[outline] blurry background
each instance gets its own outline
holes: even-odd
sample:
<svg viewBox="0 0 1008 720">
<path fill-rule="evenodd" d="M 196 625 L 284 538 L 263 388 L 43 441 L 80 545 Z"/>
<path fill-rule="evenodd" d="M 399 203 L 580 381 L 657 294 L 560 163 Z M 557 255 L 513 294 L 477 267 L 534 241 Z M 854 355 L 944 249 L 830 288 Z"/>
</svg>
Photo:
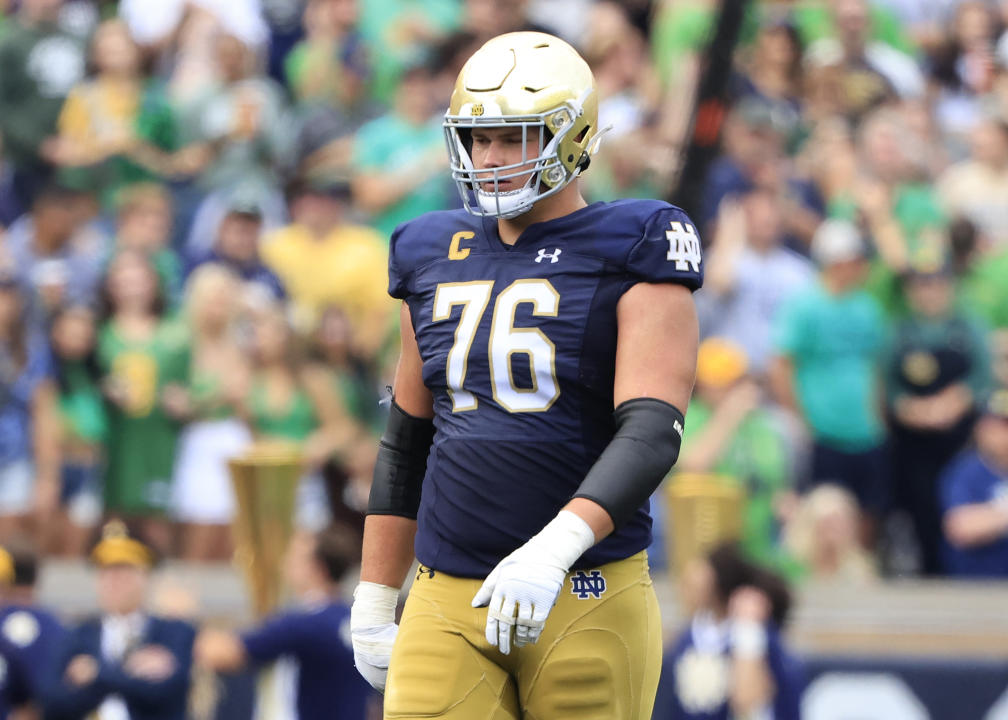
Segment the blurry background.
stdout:
<svg viewBox="0 0 1008 720">
<path fill-rule="evenodd" d="M 719 30 L 720 2 L 693 0 L 0 0 L 0 544 L 30 542 L 42 558 L 41 599 L 70 623 L 97 608 L 85 551 L 104 520 L 123 517 L 168 559 L 155 593 L 170 611 L 197 620 L 249 621 L 248 593 L 231 564 L 234 504 L 226 461 L 262 441 L 296 448 L 302 458 L 295 523 L 310 532 L 334 525 L 359 534 L 396 350 L 396 304 L 385 295 L 388 238 L 395 225 L 426 211 L 457 206 L 439 125 L 461 62 L 487 38 L 512 29 L 545 29 L 575 44 L 594 69 L 601 97 L 600 123 L 613 126 L 581 184 L 589 201 L 650 196 L 681 201 L 701 229 L 707 280 L 696 296 L 704 342 L 678 470 L 655 497 L 656 541 L 651 553 L 670 641 L 692 610 L 676 588 L 683 557 L 726 534 L 738 536 L 748 556 L 788 577 L 798 598 L 786 636 L 807 665 L 807 718 L 1007 718 L 1008 709 L 1008 393 L 1008 198 L 1008 3 L 1001 0 L 754 1 Z M 709 526 L 689 528 L 689 502 L 718 506 Z"/>
</svg>

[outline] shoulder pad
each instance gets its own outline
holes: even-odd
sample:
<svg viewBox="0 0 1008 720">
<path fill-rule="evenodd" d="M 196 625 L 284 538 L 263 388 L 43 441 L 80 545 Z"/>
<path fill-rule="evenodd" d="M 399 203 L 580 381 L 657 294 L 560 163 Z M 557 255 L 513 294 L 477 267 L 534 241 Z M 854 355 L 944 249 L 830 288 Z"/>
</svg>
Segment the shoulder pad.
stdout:
<svg viewBox="0 0 1008 720">
<path fill-rule="evenodd" d="M 702 245 L 700 235 L 691 219 L 680 208 L 664 203 L 651 204 L 653 211 L 644 221 L 640 236 L 630 251 L 626 261 L 626 270 L 641 281 L 654 283 L 671 282 L 684 285 L 694 291 L 701 287 L 703 279 Z"/>
<path fill-rule="evenodd" d="M 399 225 L 392 233 L 389 246 L 389 295 L 401 300 L 413 293 L 412 280 L 414 271 L 433 261 L 448 256 L 453 236 L 460 232 L 481 232 L 480 220 L 462 210 L 430 212 Z"/>
</svg>

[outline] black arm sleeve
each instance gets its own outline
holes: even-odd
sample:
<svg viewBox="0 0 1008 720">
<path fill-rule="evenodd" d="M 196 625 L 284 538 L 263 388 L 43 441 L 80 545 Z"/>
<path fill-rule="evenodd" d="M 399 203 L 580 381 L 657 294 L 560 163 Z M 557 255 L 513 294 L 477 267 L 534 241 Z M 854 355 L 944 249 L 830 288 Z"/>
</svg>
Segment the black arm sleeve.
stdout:
<svg viewBox="0 0 1008 720">
<path fill-rule="evenodd" d="M 394 515 L 415 519 L 418 511 L 428 455 L 434 434 L 433 420 L 413 417 L 401 409 L 393 400 L 387 425 L 380 442 L 368 504 L 368 514 L 383 515 Z"/>
<path fill-rule="evenodd" d="M 678 459 L 685 416 L 675 406 L 655 398 L 636 398 L 621 403 L 614 411 L 617 427 L 615 435 L 588 473 L 574 496 L 590 499 L 602 506 L 610 515 L 617 529 L 626 523 L 655 490 Z"/>
</svg>

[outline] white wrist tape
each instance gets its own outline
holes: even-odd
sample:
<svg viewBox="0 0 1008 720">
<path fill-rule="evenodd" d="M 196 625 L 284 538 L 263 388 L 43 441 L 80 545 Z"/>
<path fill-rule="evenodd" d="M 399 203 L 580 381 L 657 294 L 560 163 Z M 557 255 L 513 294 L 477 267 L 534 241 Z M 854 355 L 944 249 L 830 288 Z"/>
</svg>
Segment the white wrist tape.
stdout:
<svg viewBox="0 0 1008 720">
<path fill-rule="evenodd" d="M 767 633 L 765 628 L 762 624 L 751 621 L 734 621 L 731 626 L 730 633 L 730 642 L 733 654 L 739 658 L 754 659 L 760 658 L 765 655 L 767 647 Z"/>
<path fill-rule="evenodd" d="M 528 542 L 545 553 L 566 571 L 576 562 L 581 555 L 595 544 L 594 532 L 582 518 L 573 512 L 563 510 Z"/>
<path fill-rule="evenodd" d="M 374 627 L 395 623 L 395 612 L 399 594 L 398 588 L 370 582 L 360 582 L 354 592 L 354 601 L 351 612 L 351 630 L 368 627 Z"/>
</svg>

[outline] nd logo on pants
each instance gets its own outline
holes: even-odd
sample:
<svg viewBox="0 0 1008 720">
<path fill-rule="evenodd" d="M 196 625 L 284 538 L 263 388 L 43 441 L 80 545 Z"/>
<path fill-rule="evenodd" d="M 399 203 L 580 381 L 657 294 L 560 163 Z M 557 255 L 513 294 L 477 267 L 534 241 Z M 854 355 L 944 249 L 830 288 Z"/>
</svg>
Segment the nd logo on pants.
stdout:
<svg viewBox="0 0 1008 720">
<path fill-rule="evenodd" d="M 650 720 L 661 667 L 662 633 L 658 605 L 648 570 L 645 551 L 592 570 L 571 571 L 536 645 L 514 648 L 507 656 L 488 644 L 484 636 L 487 608 L 472 608 L 470 603 L 483 580 L 459 578 L 421 568 L 407 599 L 391 660 L 385 698 L 385 717 L 391 720 L 414 718 L 448 718 L 454 720 Z"/>
</svg>

